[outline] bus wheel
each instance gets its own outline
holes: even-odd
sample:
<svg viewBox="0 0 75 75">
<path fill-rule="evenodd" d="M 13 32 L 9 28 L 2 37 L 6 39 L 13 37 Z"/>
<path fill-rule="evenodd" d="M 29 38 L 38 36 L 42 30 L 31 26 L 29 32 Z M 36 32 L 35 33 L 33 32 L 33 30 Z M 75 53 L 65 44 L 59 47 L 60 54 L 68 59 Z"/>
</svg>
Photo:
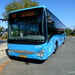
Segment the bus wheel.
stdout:
<svg viewBox="0 0 75 75">
<path fill-rule="evenodd" d="M 58 43 L 56 42 L 54 47 L 54 51 L 53 54 L 55 54 L 58 48 Z"/>
<path fill-rule="evenodd" d="M 65 37 L 64 40 L 63 45 L 65 42 Z"/>
</svg>

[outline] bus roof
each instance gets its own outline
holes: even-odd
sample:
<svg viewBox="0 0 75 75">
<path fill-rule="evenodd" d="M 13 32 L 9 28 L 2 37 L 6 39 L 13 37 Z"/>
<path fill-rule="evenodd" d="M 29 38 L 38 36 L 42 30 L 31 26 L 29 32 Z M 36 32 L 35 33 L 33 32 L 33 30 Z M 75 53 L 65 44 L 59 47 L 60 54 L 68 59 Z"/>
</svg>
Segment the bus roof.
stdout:
<svg viewBox="0 0 75 75">
<path fill-rule="evenodd" d="M 20 11 L 32 9 L 39 8 L 46 8 L 46 6 L 34 6 L 36 7 L 32 7 L 21 9 L 9 12 L 12 13 Z"/>
</svg>

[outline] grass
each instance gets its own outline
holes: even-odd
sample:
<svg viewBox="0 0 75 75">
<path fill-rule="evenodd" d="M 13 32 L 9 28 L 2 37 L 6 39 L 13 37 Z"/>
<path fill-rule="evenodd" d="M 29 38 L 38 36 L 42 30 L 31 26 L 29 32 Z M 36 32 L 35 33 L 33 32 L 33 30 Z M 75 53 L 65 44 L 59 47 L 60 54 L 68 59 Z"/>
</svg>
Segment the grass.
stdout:
<svg viewBox="0 0 75 75">
<path fill-rule="evenodd" d="M 66 35 L 69 36 L 75 36 L 75 35 Z"/>
<path fill-rule="evenodd" d="M 0 35 L 0 40 L 5 39 L 7 39 L 7 37 L 1 37 Z"/>
</svg>

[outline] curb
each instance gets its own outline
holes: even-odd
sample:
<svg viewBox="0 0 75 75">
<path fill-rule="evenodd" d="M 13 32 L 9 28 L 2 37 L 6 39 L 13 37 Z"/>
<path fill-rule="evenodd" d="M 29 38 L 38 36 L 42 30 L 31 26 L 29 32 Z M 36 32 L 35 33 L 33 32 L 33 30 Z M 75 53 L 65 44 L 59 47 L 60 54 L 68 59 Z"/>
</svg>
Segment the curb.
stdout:
<svg viewBox="0 0 75 75">
<path fill-rule="evenodd" d="M 7 56 L 0 59 L 0 75 L 2 71 L 7 62 L 11 61 Z"/>
<path fill-rule="evenodd" d="M 0 65 L 4 62 L 10 58 L 7 56 L 6 56 L 0 59 Z"/>
</svg>

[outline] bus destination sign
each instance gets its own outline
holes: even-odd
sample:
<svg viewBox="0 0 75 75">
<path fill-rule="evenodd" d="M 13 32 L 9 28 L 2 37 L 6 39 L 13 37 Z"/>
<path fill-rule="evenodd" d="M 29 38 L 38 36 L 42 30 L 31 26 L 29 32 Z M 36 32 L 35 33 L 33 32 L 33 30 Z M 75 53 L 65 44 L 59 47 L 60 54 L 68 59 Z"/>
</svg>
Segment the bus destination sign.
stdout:
<svg viewBox="0 0 75 75">
<path fill-rule="evenodd" d="M 12 18 L 17 18 L 17 16 L 23 17 L 34 16 L 34 11 L 29 11 L 27 12 L 21 12 L 18 14 L 16 13 L 12 14 Z"/>
</svg>

